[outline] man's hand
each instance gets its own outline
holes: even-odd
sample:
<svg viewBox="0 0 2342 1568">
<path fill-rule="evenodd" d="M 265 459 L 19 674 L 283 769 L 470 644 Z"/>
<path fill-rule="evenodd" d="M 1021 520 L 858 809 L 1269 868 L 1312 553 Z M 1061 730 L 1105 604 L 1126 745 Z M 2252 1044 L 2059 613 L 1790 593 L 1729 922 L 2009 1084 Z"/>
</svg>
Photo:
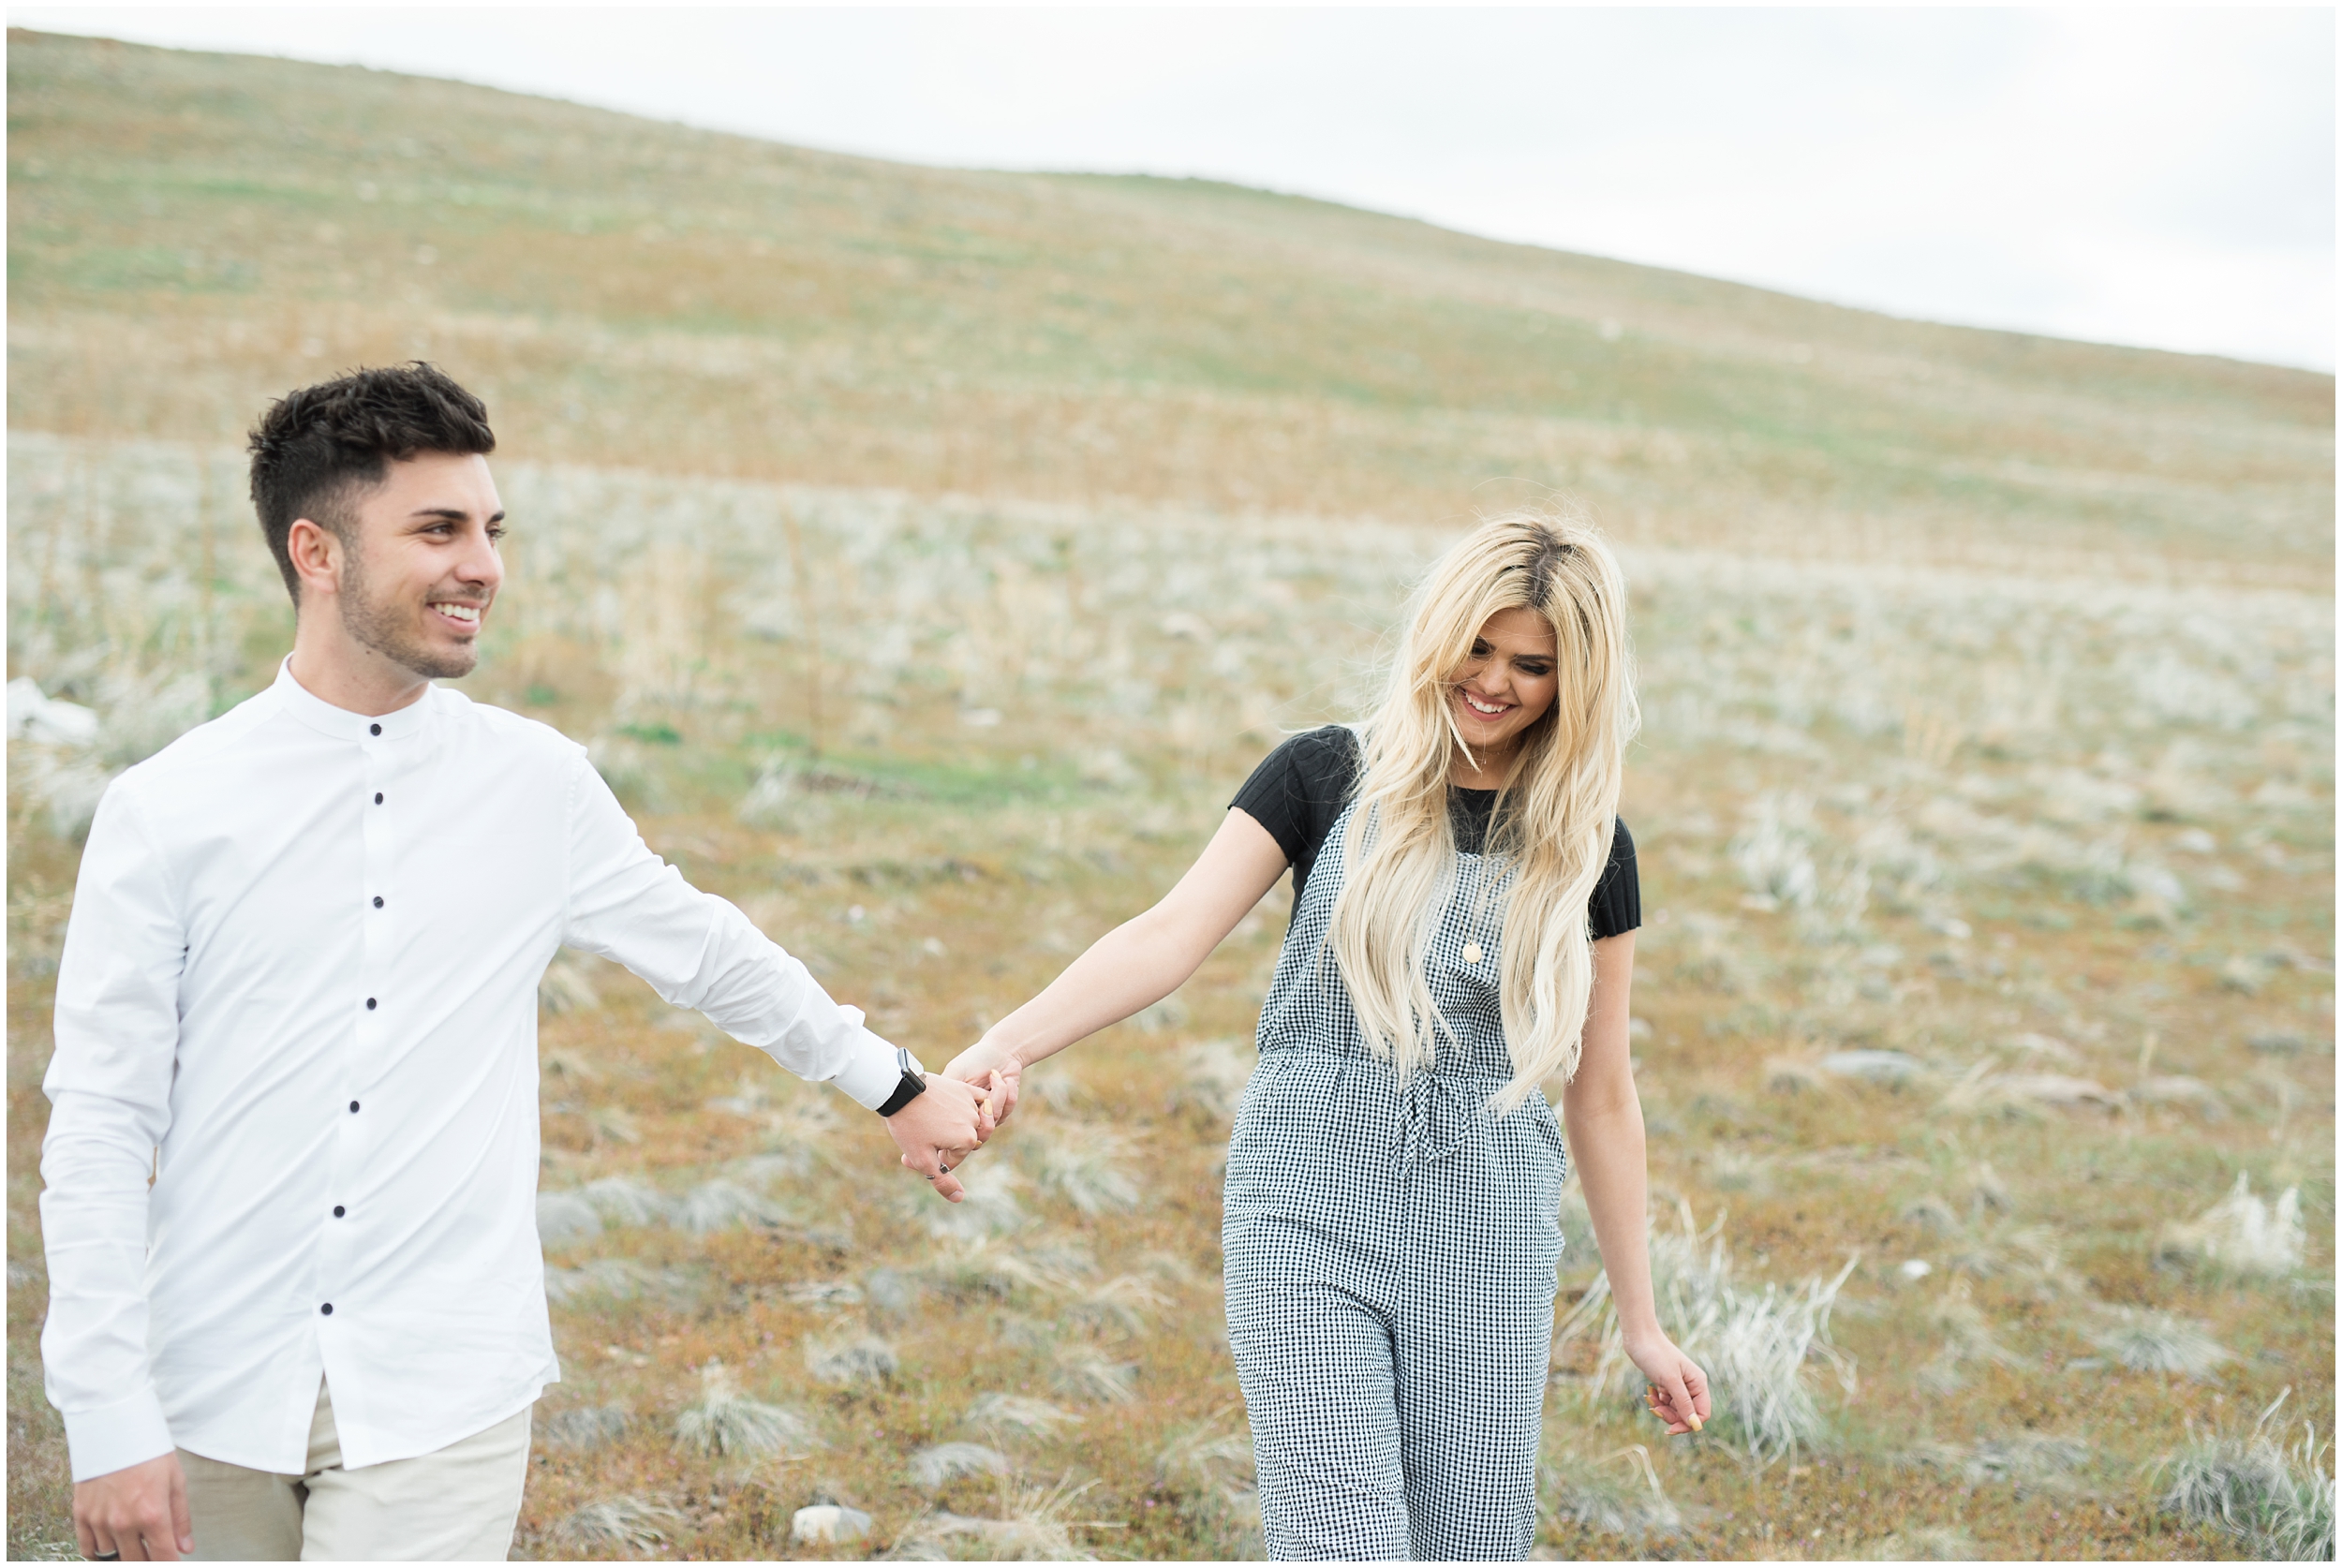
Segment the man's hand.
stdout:
<svg viewBox="0 0 2342 1568">
<path fill-rule="evenodd" d="M 194 1547 L 185 1476 L 174 1452 L 74 1485 L 72 1516 L 82 1554 L 91 1560 L 176 1561 Z"/>
<path fill-rule="evenodd" d="M 973 1086 L 928 1073 L 926 1090 L 886 1121 L 887 1129 L 902 1152 L 901 1163 L 932 1180 L 939 1193 L 954 1203 L 960 1201 L 965 1188 L 948 1173 L 988 1137 L 996 1125 L 984 1107 L 984 1097 Z"/>
</svg>

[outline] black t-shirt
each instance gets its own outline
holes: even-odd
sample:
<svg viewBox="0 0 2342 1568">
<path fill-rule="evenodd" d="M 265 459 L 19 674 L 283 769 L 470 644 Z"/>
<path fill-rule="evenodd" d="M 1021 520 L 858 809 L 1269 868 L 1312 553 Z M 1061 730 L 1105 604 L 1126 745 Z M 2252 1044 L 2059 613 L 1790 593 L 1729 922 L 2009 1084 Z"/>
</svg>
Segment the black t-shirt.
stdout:
<svg viewBox="0 0 2342 1568">
<path fill-rule="evenodd" d="M 1363 760 L 1356 733 L 1345 726 L 1334 725 L 1289 737 L 1260 763 L 1231 802 L 1270 832 L 1294 867 L 1294 895 L 1297 907 L 1322 846 L 1348 803 Z M 1633 840 L 1623 820 L 1616 821 L 1608 863 L 1588 901 L 1591 936 L 1598 940 L 1638 928 L 1640 925 L 1638 880 Z M 1452 787 L 1449 806 L 1460 851 L 1478 853 L 1485 844 L 1498 792 Z"/>
</svg>

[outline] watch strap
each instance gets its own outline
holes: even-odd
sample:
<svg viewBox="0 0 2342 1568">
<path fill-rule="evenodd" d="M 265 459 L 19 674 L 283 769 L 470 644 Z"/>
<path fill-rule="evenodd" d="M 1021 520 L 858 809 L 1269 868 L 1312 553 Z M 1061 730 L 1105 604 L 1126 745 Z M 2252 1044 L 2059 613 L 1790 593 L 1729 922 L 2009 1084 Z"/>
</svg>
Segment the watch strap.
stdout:
<svg viewBox="0 0 2342 1568">
<path fill-rule="evenodd" d="M 897 1113 L 925 1091 L 926 1087 L 924 1072 L 906 1048 L 897 1047 L 897 1056 L 902 1076 L 894 1091 L 876 1112 L 882 1117 L 888 1117 Z"/>
</svg>

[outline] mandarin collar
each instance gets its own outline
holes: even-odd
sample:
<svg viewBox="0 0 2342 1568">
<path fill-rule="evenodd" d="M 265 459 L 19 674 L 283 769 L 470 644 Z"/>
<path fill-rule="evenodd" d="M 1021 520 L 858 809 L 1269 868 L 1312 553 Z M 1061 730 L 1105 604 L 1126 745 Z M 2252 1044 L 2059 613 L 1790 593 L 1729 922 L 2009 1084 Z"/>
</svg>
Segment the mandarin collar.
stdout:
<svg viewBox="0 0 2342 1568">
<path fill-rule="evenodd" d="M 312 729 L 334 739 L 357 742 L 372 739 L 395 740 L 414 734 L 426 723 L 438 696 L 438 688 L 433 684 L 414 702 L 391 713 L 373 716 L 359 714 L 327 703 L 307 690 L 290 673 L 289 654 L 280 666 L 274 687 L 288 712 Z"/>
</svg>

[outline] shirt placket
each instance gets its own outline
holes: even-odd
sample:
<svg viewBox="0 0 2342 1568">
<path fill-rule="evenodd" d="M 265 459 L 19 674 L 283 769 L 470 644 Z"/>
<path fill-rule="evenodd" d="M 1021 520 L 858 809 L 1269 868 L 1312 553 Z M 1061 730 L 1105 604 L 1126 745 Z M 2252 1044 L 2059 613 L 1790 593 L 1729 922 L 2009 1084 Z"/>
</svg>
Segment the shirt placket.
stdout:
<svg viewBox="0 0 2342 1568">
<path fill-rule="evenodd" d="M 397 998 L 389 993 L 387 967 L 391 946 L 382 924 L 390 912 L 385 890 L 393 851 L 393 786 L 390 747 L 379 724 L 369 720 L 368 733 L 359 740 L 361 801 L 362 878 L 355 894 L 361 900 L 360 964 L 348 1002 L 355 1014 L 349 1047 L 340 1076 L 340 1099 L 334 1113 L 340 1121 L 330 1192 L 325 1193 L 327 1237 L 318 1309 L 322 1328 L 342 1321 L 362 1305 L 343 1298 L 336 1287 L 352 1273 L 348 1265 L 361 1231 L 370 1220 L 358 1200 L 372 1145 L 370 1114 L 378 1118 L 383 1107 L 367 1105 L 368 1096 L 378 1088 L 369 1066 L 385 1058 L 380 1044 Z"/>
</svg>

